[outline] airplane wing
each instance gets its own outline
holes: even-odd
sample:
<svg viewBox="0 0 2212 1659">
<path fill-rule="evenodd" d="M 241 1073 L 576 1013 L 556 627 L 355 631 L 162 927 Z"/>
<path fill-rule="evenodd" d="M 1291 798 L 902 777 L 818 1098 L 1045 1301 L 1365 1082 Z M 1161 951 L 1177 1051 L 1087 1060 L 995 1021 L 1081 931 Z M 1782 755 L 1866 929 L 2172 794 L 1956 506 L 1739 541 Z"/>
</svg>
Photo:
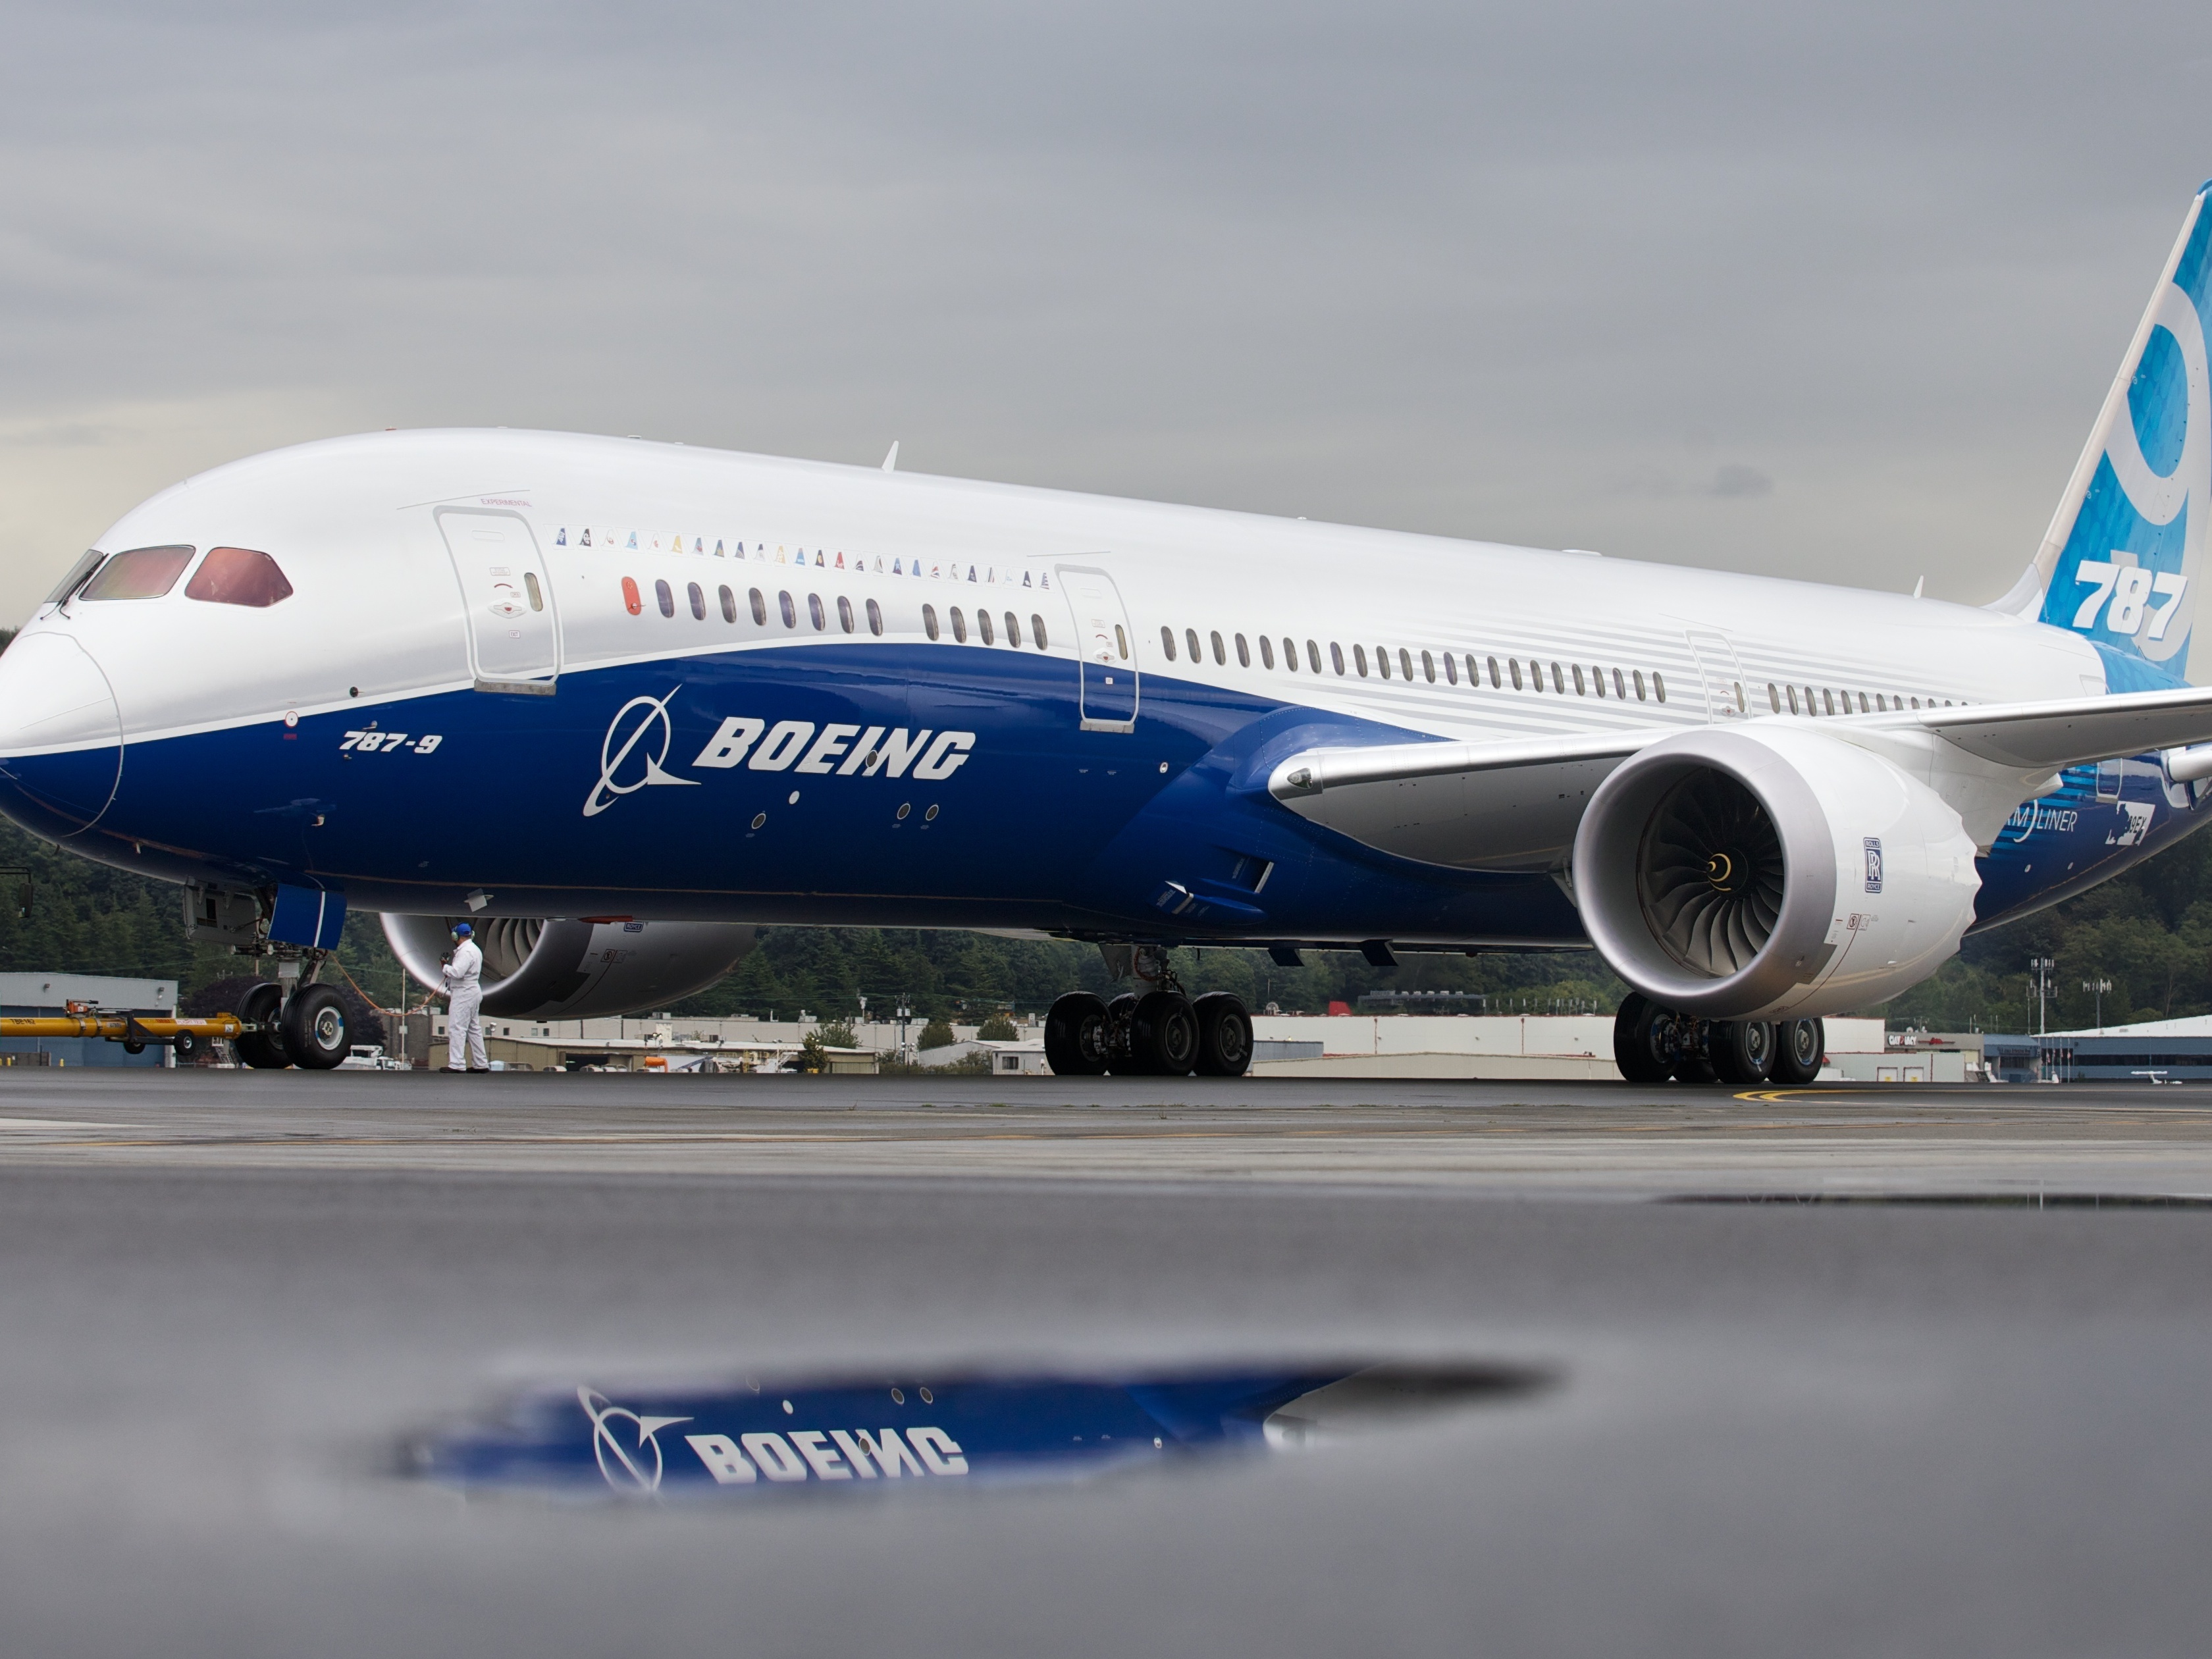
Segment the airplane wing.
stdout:
<svg viewBox="0 0 2212 1659">
<path fill-rule="evenodd" d="M 2176 690 L 2060 700 L 1923 709 L 1908 718 L 1907 725 L 1915 723 L 1970 753 L 2008 767 L 2050 771 L 2117 756 L 2131 756 L 2212 741 L 2212 689 L 2188 687 Z"/>
<path fill-rule="evenodd" d="M 1571 845 L 1590 794 L 1619 763 L 1681 726 L 1644 726 L 1572 737 L 1470 743 L 1434 742 L 1317 748 L 1297 752 L 1273 768 L 1267 785 L 1273 798 L 1309 820 L 1389 854 L 1453 868 L 1538 872 L 1557 866 Z M 1833 722 L 1838 737 L 1850 730 L 1925 730 L 1988 763 L 2024 773 L 2046 773 L 2097 760 L 2212 743 L 2212 688 L 1929 709 Z M 2177 780 L 2212 775 L 2212 748 L 2172 764 Z"/>
<path fill-rule="evenodd" d="M 1273 798 L 1306 819 L 1394 854 L 1449 867 L 1538 872 L 1557 866 L 1571 843 L 1591 792 L 1621 760 L 1677 728 L 1655 726 L 1565 738 L 1474 743 L 1435 742 L 1312 749 L 1297 753 L 1272 769 L 1267 787 Z"/>
</svg>

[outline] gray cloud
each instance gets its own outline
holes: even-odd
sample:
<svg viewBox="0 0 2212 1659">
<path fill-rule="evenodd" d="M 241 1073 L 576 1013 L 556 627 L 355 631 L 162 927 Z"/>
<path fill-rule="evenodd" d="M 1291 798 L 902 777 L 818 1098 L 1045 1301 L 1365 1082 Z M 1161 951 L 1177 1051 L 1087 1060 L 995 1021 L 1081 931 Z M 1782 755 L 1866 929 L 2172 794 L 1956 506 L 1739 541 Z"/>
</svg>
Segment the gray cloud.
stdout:
<svg viewBox="0 0 2212 1659">
<path fill-rule="evenodd" d="M 452 422 L 554 426 L 872 462 L 895 435 L 913 468 L 1862 581 L 1978 599 L 2002 589 L 2032 551 L 2209 153 L 2197 115 L 2212 27 L 2202 8 L 1627 6 L 1256 5 L 732 7 L 17 5 L 0 81 L 0 605 L 19 613 L 107 520 L 177 475 L 255 447 L 345 429 Z"/>
</svg>

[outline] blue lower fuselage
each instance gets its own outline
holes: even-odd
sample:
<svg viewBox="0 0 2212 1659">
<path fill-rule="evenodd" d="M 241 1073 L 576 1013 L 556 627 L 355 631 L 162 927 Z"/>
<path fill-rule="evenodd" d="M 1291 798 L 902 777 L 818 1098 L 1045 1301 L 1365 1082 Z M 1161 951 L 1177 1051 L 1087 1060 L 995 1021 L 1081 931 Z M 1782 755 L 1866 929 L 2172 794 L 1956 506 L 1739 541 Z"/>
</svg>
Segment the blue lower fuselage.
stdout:
<svg viewBox="0 0 2212 1659">
<path fill-rule="evenodd" d="M 450 915 L 481 894 L 490 914 L 1034 929 L 1097 938 L 1573 947 L 1585 941 L 1574 907 L 1550 875 L 1461 871 L 1397 859 L 1310 823 L 1274 802 L 1264 787 L 1271 767 L 1301 748 L 1417 740 L 1419 733 L 1148 673 L 1133 731 L 1085 730 L 1072 662 L 1051 656 L 872 644 L 735 651 L 567 673 L 550 696 L 460 690 L 100 749 L 18 758 L 0 769 L 0 810 L 36 832 L 115 866 L 170 878 L 337 889 L 357 908 Z M 2069 771 L 2059 792 L 2021 809 L 1981 865 L 1978 926 L 1989 927 L 2106 878 L 2197 825 L 2204 802 L 2145 759 Z M 853 730 L 846 745 L 806 769 L 808 744 L 759 746 L 735 767 L 699 763 L 730 716 Z M 927 779 L 920 763 L 838 771 L 875 731 L 974 734 Z"/>
</svg>

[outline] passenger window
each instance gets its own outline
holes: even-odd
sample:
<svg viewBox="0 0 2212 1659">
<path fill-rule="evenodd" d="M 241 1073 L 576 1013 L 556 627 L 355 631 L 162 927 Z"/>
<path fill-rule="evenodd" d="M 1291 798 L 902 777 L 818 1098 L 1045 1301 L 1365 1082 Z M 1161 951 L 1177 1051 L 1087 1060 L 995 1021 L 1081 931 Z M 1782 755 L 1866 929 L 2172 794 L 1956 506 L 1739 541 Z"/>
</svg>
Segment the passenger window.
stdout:
<svg viewBox="0 0 2212 1659">
<path fill-rule="evenodd" d="M 1413 678 L 1412 660 L 1410 652 L 1401 647 L 1398 655 L 1403 678 L 1410 683 Z"/>
<path fill-rule="evenodd" d="M 1644 677 L 1640 671 L 1632 671 L 1632 677 L 1637 699 L 1640 701 L 1646 701 L 1646 689 Z"/>
<path fill-rule="evenodd" d="M 1018 622 L 1015 613 L 1010 612 L 1004 613 L 1004 623 L 1007 643 L 1012 647 L 1019 648 L 1021 640 Z"/>
<path fill-rule="evenodd" d="M 1310 672 L 1317 675 L 1322 672 L 1322 660 L 1317 641 L 1309 638 L 1306 646 Z M 1338 672 L 1342 672 L 1340 660 Z M 1331 652 L 1336 652 L 1334 645 Z"/>
<path fill-rule="evenodd" d="M 848 635 L 853 634 L 855 630 L 854 613 L 849 598 L 840 595 L 836 602 L 842 631 Z"/>
<path fill-rule="evenodd" d="M 1353 660 L 1358 675 L 1363 678 L 1366 677 L 1369 672 L 1364 646 L 1355 643 L 1353 649 Z"/>
<path fill-rule="evenodd" d="M 1552 673 L 1554 690 L 1559 695 L 1565 695 L 1565 678 L 1561 671 L 1561 665 L 1555 660 L 1552 665 Z"/>
<path fill-rule="evenodd" d="M 1176 647 L 1174 635 L 1171 628 L 1163 624 L 1161 633 L 1163 651 L 1167 660 L 1173 663 L 1176 659 Z"/>
<path fill-rule="evenodd" d="M 939 622 L 933 606 L 925 604 L 922 608 L 922 615 L 926 635 L 933 642 L 940 638 Z"/>
<path fill-rule="evenodd" d="M 978 611 L 976 620 L 981 642 L 987 646 L 996 643 L 993 620 L 987 609 Z"/>
<path fill-rule="evenodd" d="M 705 597 L 701 585 L 695 582 L 689 585 L 687 596 L 691 611 L 696 619 L 704 621 L 706 615 Z"/>
<path fill-rule="evenodd" d="M 793 597 L 787 590 L 779 592 L 779 610 L 784 626 L 787 629 L 795 629 L 797 625 L 797 612 Z"/>
<path fill-rule="evenodd" d="M 1434 684 L 1437 677 L 1434 661 L 1431 653 L 1425 649 L 1422 654 L 1422 661 L 1425 681 L 1430 684 Z M 1407 671 L 1407 678 L 1411 677 L 1410 666 Z"/>
<path fill-rule="evenodd" d="M 737 603 L 732 591 L 728 586 L 721 586 L 717 592 L 721 614 L 726 623 L 734 625 L 738 619 Z"/>
<path fill-rule="evenodd" d="M 757 625 L 766 626 L 767 616 L 764 597 L 761 590 L 752 588 L 749 594 L 750 607 L 753 621 Z"/>
<path fill-rule="evenodd" d="M 100 563 L 105 556 L 96 549 L 83 553 L 46 597 L 45 604 L 58 604 L 67 599 Z"/>
<path fill-rule="evenodd" d="M 1115 635 L 1119 658 L 1125 662 L 1129 659 L 1129 649 L 1127 639 L 1121 623 L 1115 623 Z"/>
<path fill-rule="evenodd" d="M 1512 688 L 1517 691 L 1523 689 L 1523 684 L 1521 666 L 1517 659 L 1509 659 Z M 1495 667 L 1495 659 L 1492 665 Z"/>
<path fill-rule="evenodd" d="M 1790 685 L 1786 691 L 1789 711 L 1792 716 L 1799 715 L 1800 711 L 1796 689 Z"/>
<path fill-rule="evenodd" d="M 1583 672 L 1580 664 L 1573 665 L 1572 673 L 1577 696 L 1587 696 L 1587 691 Z"/>
<path fill-rule="evenodd" d="M 968 636 L 966 620 L 961 607 L 951 607 L 949 613 L 952 632 L 956 642 L 966 642 Z"/>
<path fill-rule="evenodd" d="M 1261 635 L 1259 641 L 1261 655 L 1263 667 L 1272 671 L 1275 666 L 1275 658 L 1273 644 L 1269 636 Z M 1242 638 L 1240 635 L 1240 647 Z"/>
<path fill-rule="evenodd" d="M 1333 641 L 1329 648 L 1331 663 L 1336 674 L 1341 677 L 1346 673 L 1345 660 L 1340 645 Z"/>
<path fill-rule="evenodd" d="M 1292 672 L 1297 672 L 1299 665 L 1299 651 L 1295 640 L 1286 636 L 1283 641 L 1283 653 L 1286 668 Z M 1318 672 L 1318 659 L 1316 656 L 1314 671 Z"/>
<path fill-rule="evenodd" d="M 291 596 L 294 591 L 276 561 L 264 552 L 234 547 L 219 547 L 210 550 L 185 590 L 188 599 L 256 608 L 270 607 Z"/>
<path fill-rule="evenodd" d="M 1832 693 L 1823 688 L 1822 694 L 1822 700 L 1826 715 L 1833 716 L 1835 711 L 1833 698 Z"/>
<path fill-rule="evenodd" d="M 1226 654 L 1222 636 L 1218 631 L 1212 631 L 1210 635 L 1210 641 L 1214 659 L 1217 665 L 1225 666 L 1226 661 Z"/>
<path fill-rule="evenodd" d="M 1444 653 L 1443 659 L 1445 675 L 1448 683 L 1453 685 L 1458 684 L 1458 677 L 1455 656 L 1449 653 Z M 1427 658 L 1425 653 L 1425 664 Z"/>
<path fill-rule="evenodd" d="M 1859 712 L 1863 713 L 1871 712 L 1868 695 L 1862 691 L 1857 694 L 1857 698 Z"/>
<path fill-rule="evenodd" d="M 1251 665 L 1251 656 L 1246 637 L 1240 633 L 1234 635 L 1234 641 L 1240 666 L 1249 668 Z"/>
<path fill-rule="evenodd" d="M 1184 636 L 1189 660 L 1194 665 L 1202 663 L 1202 650 L 1199 637 L 1194 629 L 1186 628 Z"/>
<path fill-rule="evenodd" d="M 810 594 L 808 601 L 809 617 L 815 631 L 824 631 L 826 627 L 826 616 L 823 604 L 818 594 Z"/>
<path fill-rule="evenodd" d="M 876 599 L 871 599 L 866 602 L 866 610 L 872 635 L 881 636 L 884 632 L 884 624 L 880 608 Z"/>
<path fill-rule="evenodd" d="M 1048 647 L 1046 626 L 1041 616 L 1034 613 L 1030 618 L 1032 641 L 1035 648 L 1040 651 L 1046 651 Z"/>
<path fill-rule="evenodd" d="M 1743 687 L 1741 682 L 1733 683 L 1737 709 L 1740 714 L 1747 712 L 1747 704 Z"/>
<path fill-rule="evenodd" d="M 1502 689 L 1498 659 L 1494 656 L 1487 658 L 1487 665 L 1492 689 Z M 1475 678 L 1470 666 L 1470 682 Z M 1516 689 L 1519 689 L 1517 673 L 1515 681 Z"/>
<path fill-rule="evenodd" d="M 1667 702 L 1667 695 L 1662 676 L 1655 671 L 1652 682 L 1656 700 L 1662 704 Z"/>
<path fill-rule="evenodd" d="M 1877 693 L 1875 696 L 1875 708 L 1878 712 L 1887 712 L 1887 705 L 1884 694 Z"/>
<path fill-rule="evenodd" d="M 1770 683 L 1768 687 L 1771 706 L 1773 712 L 1778 714 L 1781 712 L 1781 702 L 1778 690 L 1775 684 Z"/>
<path fill-rule="evenodd" d="M 1626 701 L 1627 695 L 1626 688 L 1621 671 L 1616 667 L 1611 672 L 1616 699 Z"/>
<path fill-rule="evenodd" d="M 525 572 L 525 584 L 531 608 L 534 611 L 542 611 L 544 608 L 543 596 L 538 579 L 535 572 Z"/>
<path fill-rule="evenodd" d="M 1376 656 L 1376 659 L 1377 670 L 1382 678 L 1387 680 L 1390 678 L 1391 671 L 1389 654 L 1387 647 L 1378 647 Z M 1356 647 L 1356 655 L 1359 648 Z M 1364 665 L 1361 672 L 1364 672 Z"/>
<path fill-rule="evenodd" d="M 190 546 L 160 546 L 131 550 L 112 556 L 84 587 L 80 597 L 87 600 L 124 600 L 166 596 L 191 559 L 195 550 Z"/>
<path fill-rule="evenodd" d="M 672 590 L 670 584 L 664 579 L 655 582 L 656 599 L 660 613 L 665 617 L 672 617 L 676 612 Z"/>
<path fill-rule="evenodd" d="M 628 576 L 621 578 L 621 589 L 626 608 L 629 614 L 635 616 L 641 614 L 641 598 L 635 580 Z"/>
<path fill-rule="evenodd" d="M 1920 700 L 1916 696 L 1911 699 L 1911 706 L 1912 709 L 1917 710 L 1921 707 Z"/>
</svg>

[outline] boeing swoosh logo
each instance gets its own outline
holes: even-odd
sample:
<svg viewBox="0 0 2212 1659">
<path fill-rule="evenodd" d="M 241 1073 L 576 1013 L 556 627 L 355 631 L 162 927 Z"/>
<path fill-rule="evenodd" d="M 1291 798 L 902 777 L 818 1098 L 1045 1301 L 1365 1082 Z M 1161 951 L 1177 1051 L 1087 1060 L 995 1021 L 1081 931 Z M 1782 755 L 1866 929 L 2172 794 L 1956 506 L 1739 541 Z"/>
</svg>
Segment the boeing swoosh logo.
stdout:
<svg viewBox="0 0 2212 1659">
<path fill-rule="evenodd" d="M 667 711 L 667 703 L 681 688 L 680 684 L 661 697 L 636 696 L 623 705 L 613 718 L 602 741 L 600 775 L 583 805 L 582 815 L 589 818 L 604 811 L 619 799 L 650 785 L 698 787 L 697 781 L 672 776 L 664 769 L 672 740 L 672 723 Z M 643 774 L 627 784 L 617 781 L 617 775 L 651 731 L 658 730 L 657 751 L 646 753 Z"/>
</svg>

